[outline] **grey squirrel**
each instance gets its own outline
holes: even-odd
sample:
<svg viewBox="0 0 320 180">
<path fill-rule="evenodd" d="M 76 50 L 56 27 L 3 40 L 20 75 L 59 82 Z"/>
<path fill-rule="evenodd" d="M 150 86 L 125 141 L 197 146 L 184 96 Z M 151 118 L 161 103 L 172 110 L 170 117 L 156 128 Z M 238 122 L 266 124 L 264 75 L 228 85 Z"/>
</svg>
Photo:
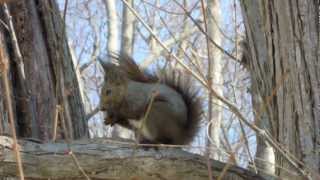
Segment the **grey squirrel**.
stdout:
<svg viewBox="0 0 320 180">
<path fill-rule="evenodd" d="M 198 130 L 202 114 L 202 107 L 201 100 L 189 75 L 177 70 L 167 68 L 152 74 L 141 70 L 131 57 L 123 56 L 118 58 L 119 65 L 101 62 L 105 72 L 105 80 L 101 92 L 100 110 L 108 112 L 105 121 L 105 125 L 112 125 L 117 124 L 127 128 L 133 130 L 139 143 L 146 144 L 173 144 L 182 145 L 191 142 Z"/>
</svg>

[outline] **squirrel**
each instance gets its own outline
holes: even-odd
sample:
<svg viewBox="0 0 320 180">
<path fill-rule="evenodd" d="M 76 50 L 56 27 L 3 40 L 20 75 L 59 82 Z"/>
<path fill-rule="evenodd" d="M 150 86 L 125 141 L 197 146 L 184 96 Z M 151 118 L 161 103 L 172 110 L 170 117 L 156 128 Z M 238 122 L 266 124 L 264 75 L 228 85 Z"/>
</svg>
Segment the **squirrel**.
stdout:
<svg viewBox="0 0 320 180">
<path fill-rule="evenodd" d="M 142 144 L 169 144 L 182 145 L 190 143 L 196 134 L 199 128 L 200 122 L 202 118 L 202 108 L 201 99 L 198 92 L 195 87 L 190 75 L 177 70 L 167 68 L 163 70 L 159 70 L 154 73 L 150 73 L 146 71 L 142 71 L 130 56 L 120 56 L 118 59 L 119 65 L 108 63 L 101 61 L 100 62 L 105 72 L 105 77 L 100 96 L 100 110 L 106 112 L 105 125 L 112 125 L 116 124 L 134 131 L 137 141 Z"/>
</svg>

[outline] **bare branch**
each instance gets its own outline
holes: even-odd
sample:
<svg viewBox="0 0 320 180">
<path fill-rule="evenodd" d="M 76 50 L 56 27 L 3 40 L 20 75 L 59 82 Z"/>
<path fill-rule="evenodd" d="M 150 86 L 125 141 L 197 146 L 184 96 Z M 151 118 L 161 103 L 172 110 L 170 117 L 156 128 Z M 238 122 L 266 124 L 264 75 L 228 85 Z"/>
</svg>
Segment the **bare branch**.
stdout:
<svg viewBox="0 0 320 180">
<path fill-rule="evenodd" d="M 215 46 L 223 53 L 232 59 L 238 61 L 236 57 L 235 57 L 224 49 L 213 40 L 207 33 L 197 22 L 191 15 L 189 11 L 178 2 L 179 1 L 174 0 L 174 2 L 178 5 L 179 5 L 180 8 L 183 9 L 186 14 L 192 21 L 196 26 L 208 39 L 211 43 Z"/>
</svg>

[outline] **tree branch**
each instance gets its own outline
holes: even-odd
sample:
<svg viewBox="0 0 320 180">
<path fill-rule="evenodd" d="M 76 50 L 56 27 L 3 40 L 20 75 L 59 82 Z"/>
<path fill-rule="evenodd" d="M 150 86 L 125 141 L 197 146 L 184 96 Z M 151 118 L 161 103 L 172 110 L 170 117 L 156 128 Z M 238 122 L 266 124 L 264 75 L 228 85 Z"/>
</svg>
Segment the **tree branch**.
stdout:
<svg viewBox="0 0 320 180">
<path fill-rule="evenodd" d="M 32 141 L 24 140 L 19 141 L 25 174 L 26 178 L 33 179 L 45 179 L 49 178 L 60 179 L 83 179 L 87 178 L 94 179 L 148 179 L 152 180 L 165 179 L 182 179 L 186 180 L 197 179 L 197 180 L 208 179 L 206 166 L 204 157 L 183 151 L 179 149 L 169 148 L 161 148 L 157 150 L 150 149 L 147 151 L 142 148 L 136 148 L 137 144 L 129 142 L 122 142 L 104 138 L 106 139 L 95 139 L 75 141 L 70 144 L 62 143 L 51 143 L 41 144 Z M 13 143 L 11 138 L 4 136 L 0 136 L 0 177 L 12 177 L 17 175 L 16 168 L 16 161 L 12 147 Z M 239 167 L 231 166 L 223 179 L 239 179 L 262 180 L 263 178 L 249 171 Z M 217 177 L 226 164 L 216 161 L 210 161 L 212 165 L 213 178 Z M 77 163 L 73 160 L 77 158 Z M 89 177 L 84 177 L 84 173 Z"/>
</svg>

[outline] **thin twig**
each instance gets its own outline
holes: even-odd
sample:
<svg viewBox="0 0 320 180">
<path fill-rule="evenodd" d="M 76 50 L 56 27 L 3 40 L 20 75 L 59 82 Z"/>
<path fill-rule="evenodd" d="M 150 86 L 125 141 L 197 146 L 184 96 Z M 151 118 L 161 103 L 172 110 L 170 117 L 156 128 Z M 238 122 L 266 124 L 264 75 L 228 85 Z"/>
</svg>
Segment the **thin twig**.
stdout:
<svg viewBox="0 0 320 180">
<path fill-rule="evenodd" d="M 150 99 L 150 103 L 149 101 L 146 112 L 144 116 L 141 120 L 141 122 L 138 132 L 138 138 L 136 139 L 139 139 L 141 135 L 141 133 L 148 117 L 150 113 L 152 106 L 154 102 L 155 97 L 157 96 L 159 92 L 152 92 Z"/>
<path fill-rule="evenodd" d="M 6 30 L 10 31 L 8 26 L 1 18 L 0 20 L 0 24 L 2 24 Z"/>
<path fill-rule="evenodd" d="M 234 162 L 236 161 L 235 157 L 235 153 L 231 153 L 230 157 L 229 157 L 228 161 L 221 172 L 218 178 L 216 179 L 218 180 L 222 180 L 224 176 L 227 172 L 229 168 L 233 165 L 232 161 Z M 240 142 L 235 148 L 234 152 L 237 152 L 240 147 L 241 147 L 242 143 Z M 241 139 L 243 140 L 243 138 L 246 138 L 242 135 Z"/>
<path fill-rule="evenodd" d="M 100 110 L 100 108 L 101 107 L 97 106 L 92 110 L 90 111 L 92 112 L 87 113 L 85 117 L 86 122 L 87 121 L 92 117 L 97 114 Z"/>
<path fill-rule="evenodd" d="M 154 8 L 155 9 L 162 11 L 168 14 L 177 15 L 183 15 L 186 13 L 182 12 L 181 13 L 177 12 L 179 13 L 169 10 L 166 9 L 161 6 L 153 4 L 145 0 L 143 0 L 141 1 L 148 5 Z M 191 9 L 195 9 L 197 6 L 199 1 L 197 1 L 193 6 Z"/>
<path fill-rule="evenodd" d="M 64 114 L 63 110 L 65 110 L 61 108 L 58 112 L 60 116 L 61 123 L 63 131 L 65 137 L 64 138 L 68 141 L 66 142 L 70 142 L 71 138 L 69 134 L 71 133 L 69 132 L 68 131 L 67 125 L 64 118 Z"/>
<path fill-rule="evenodd" d="M 14 27 L 12 19 L 12 17 L 10 14 L 8 7 L 6 3 L 4 3 L 3 8 L 4 6 L 4 10 L 5 16 L 9 24 L 8 23 L 9 33 L 12 41 L 13 47 L 13 51 L 16 57 L 14 59 L 16 62 L 18 66 L 19 73 L 22 79 L 22 81 L 24 81 L 26 77 L 25 78 L 24 65 L 22 55 L 20 49 L 17 38 Z"/>
<path fill-rule="evenodd" d="M 231 54 L 224 49 L 213 40 L 201 26 L 191 15 L 191 13 L 182 5 L 176 0 L 174 0 L 175 3 L 182 9 L 183 9 L 186 14 L 192 21 L 196 26 L 206 37 L 211 43 L 223 53 L 232 59 L 239 62 L 239 60 Z"/>
<path fill-rule="evenodd" d="M 56 108 L 54 120 L 53 133 L 52 141 L 54 142 L 56 139 L 57 134 L 57 130 L 58 122 L 59 114 L 61 107 L 60 105 L 56 105 Z"/>
<path fill-rule="evenodd" d="M 68 153 L 72 158 L 77 167 L 85 178 L 88 180 L 91 180 L 91 178 L 89 177 L 81 166 L 79 162 L 76 157 L 72 151 L 68 151 L 70 152 Z"/>
<path fill-rule="evenodd" d="M 6 105 L 8 110 L 9 118 L 9 123 L 13 138 L 13 149 L 14 149 L 17 162 L 18 166 L 17 167 L 19 172 L 20 180 L 24 180 L 24 175 L 22 162 L 20 153 L 19 146 L 17 142 L 17 137 L 16 133 L 14 115 L 12 105 L 12 101 L 10 91 L 9 79 L 8 74 L 8 70 L 9 66 L 8 63 L 8 59 L 4 56 L 3 47 L 4 46 L 0 47 L 0 64 L 3 66 L 0 66 L 2 68 L 0 71 L 2 74 L 2 80 L 3 80 Z"/>
<path fill-rule="evenodd" d="M 98 55 L 99 57 L 100 49 L 100 38 L 98 34 L 99 34 L 99 30 L 98 25 L 95 21 L 94 23 L 94 19 L 93 19 L 89 9 L 89 4 L 85 4 L 85 8 L 87 12 L 88 10 L 89 15 L 88 16 L 89 25 L 91 28 L 93 32 L 93 48 L 90 57 L 89 62 L 87 62 L 81 65 L 79 69 L 81 74 L 85 69 L 86 69 L 92 64 L 96 62 Z"/>
<path fill-rule="evenodd" d="M 187 72 L 191 73 L 198 81 L 207 86 L 205 80 L 202 79 L 199 75 L 195 73 L 181 60 L 175 55 L 171 53 L 170 49 L 164 45 L 162 41 L 161 41 L 150 27 L 132 7 L 124 0 L 121 1 L 132 11 L 132 12 L 142 24 L 150 33 L 153 38 L 158 42 L 160 46 L 170 54 L 170 56 L 174 58 L 181 66 L 187 70 Z"/>
<path fill-rule="evenodd" d="M 195 64 L 195 62 L 193 62 L 191 58 L 188 54 L 181 46 L 182 45 L 180 45 L 178 46 L 180 51 L 182 51 L 185 56 L 189 61 L 192 66 L 202 78 L 205 78 L 205 75 L 203 74 L 199 64 Z M 162 24 L 166 27 L 168 32 L 170 35 L 175 41 L 175 43 L 179 43 L 178 42 L 179 41 L 174 35 L 172 31 L 170 31 L 168 25 L 162 17 L 160 15 L 159 19 L 160 18 Z M 180 41 L 184 41 L 182 40 L 180 40 Z M 180 42 L 179 45 L 180 44 L 181 44 Z"/>
</svg>

